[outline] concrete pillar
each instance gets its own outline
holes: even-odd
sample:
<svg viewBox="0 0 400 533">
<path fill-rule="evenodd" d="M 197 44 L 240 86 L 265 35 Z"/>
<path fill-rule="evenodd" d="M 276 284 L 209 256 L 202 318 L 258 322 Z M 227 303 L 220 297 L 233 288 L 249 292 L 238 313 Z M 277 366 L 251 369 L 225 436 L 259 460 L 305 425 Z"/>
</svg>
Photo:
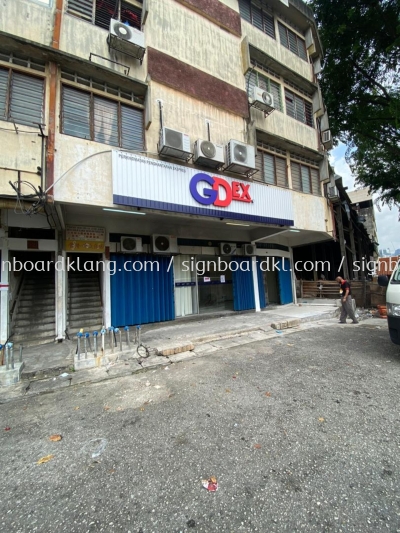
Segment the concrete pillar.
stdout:
<svg viewBox="0 0 400 533">
<path fill-rule="evenodd" d="M 293 303 L 297 305 L 297 298 L 296 283 L 296 279 L 294 263 L 293 252 L 293 248 L 291 247 L 289 248 L 290 254 L 290 264 L 292 283 Z"/>
<path fill-rule="evenodd" d="M 103 302 L 103 325 L 107 328 L 112 326 L 111 321 L 111 276 L 113 272 L 112 270 L 110 271 L 111 265 L 112 267 L 110 260 L 106 256 L 106 254 L 103 254 L 104 268 L 104 273 L 102 277 L 102 292 L 103 296 L 102 300 Z"/>
<path fill-rule="evenodd" d="M 255 257 L 252 257 L 252 270 L 253 282 L 253 286 L 255 301 L 255 309 L 256 313 L 261 311 L 260 305 L 259 290 L 258 278 L 257 263 L 257 257 L 253 256 Z"/>
<path fill-rule="evenodd" d="M 4 345 L 7 341 L 9 336 L 9 287 L 8 289 L 10 278 L 9 257 L 8 242 L 5 236 L 2 240 L 1 261 L 1 281 L 2 289 L 0 293 L 0 343 Z"/>
<path fill-rule="evenodd" d="M 66 252 L 62 252 L 57 255 L 56 260 L 55 283 L 56 291 L 55 289 L 56 328 L 56 336 L 57 340 L 63 340 L 65 333 L 67 317 L 67 304 L 66 306 L 67 291 L 66 256 Z"/>
</svg>

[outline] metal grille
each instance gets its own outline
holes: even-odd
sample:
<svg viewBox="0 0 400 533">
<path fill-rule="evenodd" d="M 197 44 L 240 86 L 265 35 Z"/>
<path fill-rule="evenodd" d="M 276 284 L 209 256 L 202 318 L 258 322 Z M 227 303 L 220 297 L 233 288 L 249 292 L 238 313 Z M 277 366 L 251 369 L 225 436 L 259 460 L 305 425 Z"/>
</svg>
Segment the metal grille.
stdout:
<svg viewBox="0 0 400 533">
<path fill-rule="evenodd" d="M 29 58 L 24 58 L 16 56 L 13 53 L 9 54 L 0 53 L 0 60 L 15 65 L 21 66 L 42 72 L 45 72 L 45 63 L 37 62 L 38 61 L 33 61 Z"/>
<path fill-rule="evenodd" d="M 8 90 L 9 70 L 5 69 L 0 69 L 0 117 L 7 119 L 6 112 L 7 94 Z"/>
<path fill-rule="evenodd" d="M 316 195 L 321 195 L 321 187 L 320 183 L 319 172 L 315 169 L 310 169 L 311 175 L 312 192 Z"/>
<path fill-rule="evenodd" d="M 293 118 L 313 128 L 313 117 L 312 104 L 288 90 L 285 88 L 285 93 L 286 113 Z"/>
<path fill-rule="evenodd" d="M 286 151 L 272 146 L 261 142 L 258 142 L 257 145 L 258 146 L 263 149 L 283 155 L 287 156 L 286 155 Z"/>
<path fill-rule="evenodd" d="M 121 146 L 126 149 L 133 150 L 143 150 L 143 144 L 144 135 L 143 128 L 143 113 L 139 110 L 121 105 L 121 129 L 122 141 Z"/>
<path fill-rule="evenodd" d="M 242 18 L 250 23 L 254 26 L 268 35 L 274 39 L 276 38 L 275 33 L 275 29 L 274 20 L 273 16 L 268 13 L 263 9 L 257 6 L 249 0 L 239 0 L 239 11 Z"/>
<path fill-rule="evenodd" d="M 278 79 L 280 79 L 280 75 L 270 68 L 266 66 L 254 59 L 251 59 L 251 64 L 256 67 L 271 75 Z"/>
<path fill-rule="evenodd" d="M 278 26 L 280 39 L 281 44 L 302 59 L 307 61 L 307 54 L 305 45 L 305 41 L 292 31 L 280 22 L 278 22 Z"/>
<path fill-rule="evenodd" d="M 143 111 L 131 107 L 125 106 L 120 103 L 69 87 L 64 86 L 62 96 L 62 132 L 72 136 L 93 140 L 107 145 L 116 146 L 131 150 L 142 150 L 144 134 L 143 127 Z"/>
<path fill-rule="evenodd" d="M 315 160 L 309 159 L 295 153 L 291 152 L 290 156 L 291 158 L 291 159 L 299 161 L 319 168 L 319 163 Z"/>
<path fill-rule="evenodd" d="M 94 4 L 95 0 L 68 0 L 67 7 L 67 12 L 78 16 L 92 22 L 93 20 L 93 16 Z"/>
</svg>

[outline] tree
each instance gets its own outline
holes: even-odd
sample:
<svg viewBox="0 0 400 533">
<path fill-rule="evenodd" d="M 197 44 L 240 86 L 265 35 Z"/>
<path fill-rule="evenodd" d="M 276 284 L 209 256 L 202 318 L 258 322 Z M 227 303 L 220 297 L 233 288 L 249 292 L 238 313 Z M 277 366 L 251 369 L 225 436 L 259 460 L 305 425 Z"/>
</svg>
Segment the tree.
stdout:
<svg viewBox="0 0 400 533">
<path fill-rule="evenodd" d="M 370 191 L 378 194 L 381 201 L 391 206 L 396 205 L 400 207 L 400 6 L 400 0 L 311 0 L 310 4 L 314 11 L 325 53 L 322 75 L 320 82 L 329 116 L 332 135 L 348 145 L 346 158 L 358 184 L 369 187 Z"/>
</svg>

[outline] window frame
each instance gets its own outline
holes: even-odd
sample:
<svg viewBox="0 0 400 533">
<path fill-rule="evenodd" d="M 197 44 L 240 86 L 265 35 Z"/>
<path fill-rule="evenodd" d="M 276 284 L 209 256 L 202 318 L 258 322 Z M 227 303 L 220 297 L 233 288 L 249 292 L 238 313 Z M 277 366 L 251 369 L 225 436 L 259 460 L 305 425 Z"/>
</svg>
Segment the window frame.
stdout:
<svg viewBox="0 0 400 533">
<path fill-rule="evenodd" d="M 42 72 L 34 70 L 33 72 L 28 67 L 15 67 L 14 65 L 6 64 L 2 61 L 0 61 L 0 69 L 8 71 L 7 78 L 7 82 L 5 100 L 5 111 L 4 116 L 0 116 L 0 121 L 1 121 L 19 124 L 28 127 L 39 129 L 39 124 L 44 127 L 46 119 L 46 77 L 45 72 Z M 41 123 L 33 123 L 21 122 L 10 117 L 12 98 L 12 77 L 14 73 L 42 81 Z"/>
<path fill-rule="evenodd" d="M 280 44 L 293 53 L 298 57 L 308 63 L 309 62 L 306 44 L 305 39 L 301 37 L 294 31 L 284 24 L 278 19 L 278 28 L 279 40 Z M 281 38 L 281 28 L 286 32 L 286 38 L 288 45 L 284 44 Z M 297 52 L 293 50 L 290 46 L 291 41 L 289 37 L 295 38 Z M 300 42 L 305 55 L 304 58 L 300 53 L 299 42 Z"/>
<path fill-rule="evenodd" d="M 261 156 L 262 160 L 261 162 L 262 178 L 262 183 L 282 188 L 289 188 L 288 167 L 287 163 L 287 159 L 282 155 L 278 155 L 275 153 L 267 151 L 258 147 L 258 152 Z M 265 179 L 265 171 L 264 160 L 265 156 L 273 157 L 274 177 L 274 183 L 267 182 Z M 283 186 L 278 184 L 277 167 L 276 160 L 278 159 L 284 162 L 285 174 L 285 180 L 286 184 Z"/>
<path fill-rule="evenodd" d="M 275 18 L 272 13 L 269 12 L 261 7 L 256 6 L 251 0 L 239 0 L 239 15 L 247 22 L 260 31 L 261 31 L 272 39 L 277 40 L 276 35 L 277 34 L 276 29 Z M 261 11 L 262 23 L 262 29 L 258 27 L 258 26 L 254 24 L 253 12 L 253 8 Z M 247 3 L 250 15 L 250 21 L 245 18 L 242 14 L 240 8 L 242 3 Z M 264 16 L 272 21 L 273 35 L 265 31 L 265 27 Z"/>
<path fill-rule="evenodd" d="M 125 150 L 136 151 L 135 149 L 129 148 L 124 148 L 123 144 L 124 142 L 122 135 L 122 107 L 134 109 L 141 113 L 141 118 L 142 128 L 141 132 L 142 136 L 142 144 L 140 148 L 143 150 L 145 145 L 144 107 L 140 105 L 132 103 L 128 100 L 123 100 L 113 95 L 94 89 L 74 83 L 62 80 L 61 86 L 60 107 L 60 132 L 61 134 L 90 141 Z M 89 126 L 90 138 L 80 136 L 65 132 L 64 127 L 64 88 L 66 87 L 82 93 L 89 95 Z M 94 111 L 95 102 L 95 98 L 106 100 L 117 104 L 117 116 L 118 145 L 106 143 L 95 139 L 95 115 Z"/>
<path fill-rule="evenodd" d="M 292 179 L 292 190 L 295 191 L 300 192 L 304 194 L 310 194 L 316 196 L 322 196 L 320 184 L 320 176 L 319 167 L 306 164 L 301 162 L 302 161 L 295 160 L 291 158 L 290 163 Z M 293 175 L 292 173 L 293 165 L 298 165 L 300 173 L 299 172 L 301 189 L 293 188 Z M 307 169 L 308 175 L 308 183 L 310 192 L 304 191 L 303 182 L 303 177 L 302 172 L 303 168 Z M 318 191 L 314 191 L 312 171 L 316 172 L 317 174 Z"/>
<path fill-rule="evenodd" d="M 314 118 L 313 105 L 312 101 L 308 100 L 294 92 L 286 87 L 284 87 L 284 95 L 286 115 L 287 115 L 311 128 L 315 129 Z M 290 96 L 292 96 L 293 105 L 294 111 L 294 115 L 288 113 L 288 108 L 287 101 Z M 299 99 L 303 105 L 303 109 L 298 111 L 302 111 L 305 120 L 298 119 L 297 105 L 298 107 Z"/>
</svg>

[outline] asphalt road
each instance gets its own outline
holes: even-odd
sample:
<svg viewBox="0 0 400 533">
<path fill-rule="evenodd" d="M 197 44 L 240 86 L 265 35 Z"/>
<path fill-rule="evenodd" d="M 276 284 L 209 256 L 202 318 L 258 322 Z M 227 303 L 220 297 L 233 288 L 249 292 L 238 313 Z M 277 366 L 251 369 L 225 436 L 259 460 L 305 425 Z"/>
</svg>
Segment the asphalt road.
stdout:
<svg viewBox="0 0 400 533">
<path fill-rule="evenodd" d="M 158 370 L 8 403 L 0 407 L 0 457 L 1 469 L 0 498 L 0 530 L 5 533 L 24 532 L 112 533 L 249 532 L 348 532 L 371 533 L 400 531 L 400 411 L 399 407 L 400 349 L 390 342 L 384 320 L 376 319 L 372 325 L 340 326 L 330 321 L 322 326 L 289 335 L 279 335 L 267 343 L 257 342 Z M 218 478 L 219 490 L 211 493 L 202 487 L 201 479 L 211 476 Z M 105 450 L 97 457 L 91 457 L 100 442 L 91 439 L 104 439 Z M 62 441 L 50 442 L 49 435 L 62 434 Z M 37 465 L 38 459 L 52 454 L 50 461 Z"/>
</svg>

